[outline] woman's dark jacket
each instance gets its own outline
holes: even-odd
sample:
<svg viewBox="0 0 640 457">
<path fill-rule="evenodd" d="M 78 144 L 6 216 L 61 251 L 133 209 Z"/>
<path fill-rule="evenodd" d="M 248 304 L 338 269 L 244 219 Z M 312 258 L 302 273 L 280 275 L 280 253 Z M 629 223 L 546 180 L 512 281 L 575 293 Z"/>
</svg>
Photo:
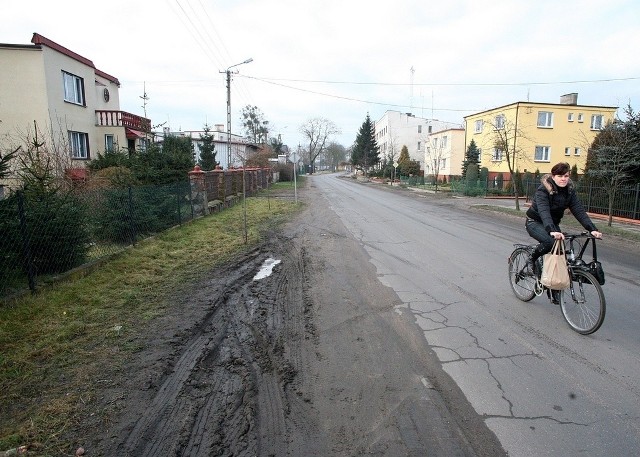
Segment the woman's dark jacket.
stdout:
<svg viewBox="0 0 640 457">
<path fill-rule="evenodd" d="M 572 181 L 570 179 L 566 187 L 558 187 L 550 174 L 546 174 L 541 179 L 541 184 L 536 190 L 532 204 L 526 212 L 526 216 L 543 224 L 545 229 L 548 233 L 560 231 L 559 224 L 563 216 L 566 209 L 569 209 L 574 216 L 586 230 L 593 231 L 597 229 L 587 214 L 578 197 Z"/>
</svg>

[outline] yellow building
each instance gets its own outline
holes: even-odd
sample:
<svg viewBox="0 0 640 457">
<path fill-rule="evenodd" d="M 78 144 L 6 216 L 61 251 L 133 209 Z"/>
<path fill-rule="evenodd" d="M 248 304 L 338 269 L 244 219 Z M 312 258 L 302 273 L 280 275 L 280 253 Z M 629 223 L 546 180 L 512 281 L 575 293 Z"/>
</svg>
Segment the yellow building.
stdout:
<svg viewBox="0 0 640 457">
<path fill-rule="evenodd" d="M 0 44 L 0 146 L 6 150 L 12 150 L 19 146 L 25 149 L 28 139 L 33 139 L 37 129 L 39 141 L 45 141 L 47 150 L 55 156 L 56 170 L 73 178 L 83 178 L 87 162 L 106 150 L 135 149 L 145 145 L 151 124 L 149 119 L 121 111 L 119 105 L 119 79 L 95 67 L 92 61 L 70 50 L 39 34 L 34 33 L 30 44 Z"/>
<path fill-rule="evenodd" d="M 609 122 L 614 121 L 617 107 L 577 105 L 577 93 L 562 95 L 560 103 L 518 102 L 467 116 L 465 118 L 465 152 L 473 139 L 480 150 L 480 166 L 488 168 L 490 179 L 502 173 L 505 178 L 509 172 L 508 161 L 512 161 L 514 171 L 548 173 L 554 164 L 563 161 L 576 166 L 580 175 L 584 171 L 588 149 L 599 131 Z"/>
</svg>

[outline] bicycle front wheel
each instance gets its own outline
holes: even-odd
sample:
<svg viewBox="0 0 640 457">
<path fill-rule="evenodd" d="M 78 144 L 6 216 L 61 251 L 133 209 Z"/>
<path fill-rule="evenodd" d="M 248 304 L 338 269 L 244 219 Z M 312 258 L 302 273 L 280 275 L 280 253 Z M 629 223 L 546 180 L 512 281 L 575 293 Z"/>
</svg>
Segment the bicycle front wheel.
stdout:
<svg viewBox="0 0 640 457">
<path fill-rule="evenodd" d="M 581 334 L 585 335 L 593 333 L 599 329 L 603 322 L 605 317 L 606 306 L 605 297 L 602 288 L 595 277 L 589 273 L 584 271 L 575 270 L 571 272 L 572 280 L 570 287 L 562 291 L 560 301 L 562 312 L 565 319 L 569 326 L 575 331 Z"/>
<path fill-rule="evenodd" d="M 508 260 L 508 271 L 509 281 L 512 289 L 517 298 L 523 301 L 527 302 L 531 300 L 535 297 L 536 293 L 535 294 L 537 280 L 536 276 L 526 267 L 526 263 L 530 256 L 530 252 L 525 247 L 515 248 Z"/>
</svg>

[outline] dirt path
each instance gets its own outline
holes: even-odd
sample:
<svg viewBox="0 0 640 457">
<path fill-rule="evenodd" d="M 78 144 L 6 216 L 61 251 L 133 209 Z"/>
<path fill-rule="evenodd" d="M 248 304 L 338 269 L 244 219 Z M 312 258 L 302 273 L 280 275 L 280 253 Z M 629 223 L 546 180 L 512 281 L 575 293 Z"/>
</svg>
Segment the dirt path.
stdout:
<svg viewBox="0 0 640 457">
<path fill-rule="evenodd" d="M 397 295 L 380 284 L 364 250 L 352 239 L 321 196 L 315 194 L 312 182 L 303 194 L 308 209 L 271 241 L 222 271 L 212 272 L 210 282 L 194 285 L 193 293 L 171 304 L 169 313 L 153 324 L 133 365 L 122 368 L 103 393 L 104 414 L 88 425 L 87 455 L 124 456 L 220 456 L 435 455 L 503 455 L 500 445 L 446 375 L 409 318 L 396 311 Z M 268 277 L 254 281 L 254 275 L 268 258 L 280 260 Z M 116 419 L 104 427 L 104 416 Z"/>
</svg>

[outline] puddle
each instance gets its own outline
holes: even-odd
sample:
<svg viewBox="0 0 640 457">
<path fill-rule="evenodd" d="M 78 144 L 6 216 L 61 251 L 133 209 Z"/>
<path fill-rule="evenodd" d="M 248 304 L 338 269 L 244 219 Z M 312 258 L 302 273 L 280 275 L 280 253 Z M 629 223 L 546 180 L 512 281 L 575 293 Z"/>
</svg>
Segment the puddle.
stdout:
<svg viewBox="0 0 640 457">
<path fill-rule="evenodd" d="M 253 278 L 254 281 L 262 279 L 271 275 L 274 267 L 282 261 L 275 259 L 271 258 L 267 258 L 258 272 Z"/>
</svg>

